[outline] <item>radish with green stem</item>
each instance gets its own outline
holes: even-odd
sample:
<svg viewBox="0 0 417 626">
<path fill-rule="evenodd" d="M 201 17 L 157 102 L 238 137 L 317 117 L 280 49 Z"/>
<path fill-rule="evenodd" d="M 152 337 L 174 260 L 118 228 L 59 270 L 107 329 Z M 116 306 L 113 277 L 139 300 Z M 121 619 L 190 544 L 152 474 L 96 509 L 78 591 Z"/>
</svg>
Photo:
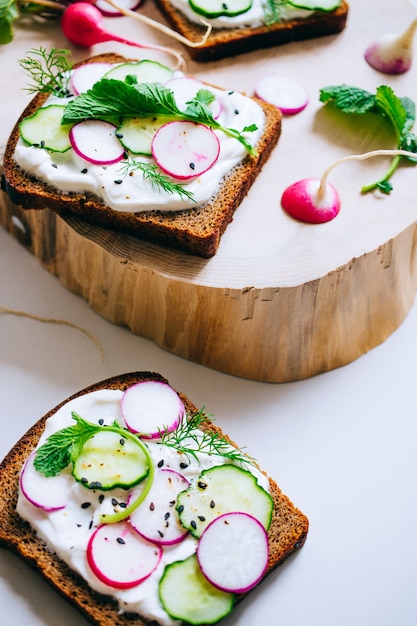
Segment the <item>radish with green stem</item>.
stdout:
<svg viewBox="0 0 417 626">
<path fill-rule="evenodd" d="M 353 160 L 363 160 L 378 156 L 406 157 L 417 160 L 417 154 L 403 150 L 377 150 L 357 155 L 349 155 L 338 160 L 328 167 L 321 178 L 308 178 L 299 180 L 286 188 L 281 197 L 281 205 L 288 214 L 297 219 L 309 223 L 323 223 L 334 219 L 339 213 L 341 206 L 340 198 L 338 192 L 327 180 L 329 174 L 337 165 Z M 366 193 L 370 187 L 363 187 L 361 192 Z"/>
<path fill-rule="evenodd" d="M 369 65 L 378 71 L 388 74 L 401 74 L 407 72 L 411 67 L 413 55 L 413 41 L 415 32 L 417 28 L 417 19 L 415 19 L 407 29 L 403 33 L 399 34 L 388 33 L 379 38 L 376 42 L 372 43 L 365 51 L 365 59 Z"/>
</svg>

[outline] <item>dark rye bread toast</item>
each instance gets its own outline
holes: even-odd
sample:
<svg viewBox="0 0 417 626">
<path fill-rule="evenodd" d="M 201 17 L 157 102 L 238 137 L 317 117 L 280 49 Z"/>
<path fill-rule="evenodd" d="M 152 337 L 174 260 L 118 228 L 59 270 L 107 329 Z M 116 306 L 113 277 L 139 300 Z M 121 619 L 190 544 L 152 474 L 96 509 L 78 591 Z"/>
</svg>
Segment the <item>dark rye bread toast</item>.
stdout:
<svg viewBox="0 0 417 626">
<path fill-rule="evenodd" d="M 193 59 L 200 62 L 209 62 L 259 49 L 267 48 L 285 44 L 296 41 L 306 40 L 338 33 L 345 29 L 348 13 L 348 4 L 343 0 L 338 8 L 333 11 L 317 11 L 307 18 L 282 21 L 269 26 L 265 25 L 254 27 L 224 28 L 214 28 L 207 39 L 202 45 L 188 48 L 188 52 Z M 172 6 L 171 0 L 156 0 L 156 4 L 167 20 L 174 29 L 192 42 L 200 42 L 207 28 L 191 21 L 182 13 Z"/>
<path fill-rule="evenodd" d="M 84 394 L 103 389 L 114 389 L 123 390 L 137 382 L 145 380 L 167 381 L 157 373 L 147 372 L 135 372 L 113 377 L 90 386 L 75 394 L 50 411 L 36 423 L 16 444 L 0 464 L 0 546 L 9 550 L 21 557 L 28 565 L 38 571 L 48 583 L 81 613 L 91 623 L 98 626 L 143 626 L 150 623 L 139 615 L 120 613 L 115 601 L 91 590 L 84 580 L 70 569 L 49 550 L 45 546 L 36 536 L 27 522 L 23 521 L 15 511 L 18 489 L 19 474 L 26 458 L 35 447 L 44 429 L 46 420 L 67 402 Z M 270 492 L 274 503 L 272 522 L 269 531 L 269 562 L 265 576 L 305 543 L 308 530 L 308 520 L 281 491 L 275 481 L 269 477 Z M 184 394 L 179 393 L 188 414 L 193 414 L 197 409 Z M 207 428 L 221 432 L 218 426 L 209 421 Z M 155 626 L 158 622 L 151 622 Z"/>
<path fill-rule="evenodd" d="M 88 222 L 116 231 L 120 231 L 201 257 L 208 258 L 214 255 L 218 248 L 221 236 L 232 219 L 235 211 L 247 193 L 280 137 L 282 115 L 276 107 L 257 100 L 264 112 L 266 120 L 264 132 L 257 146 L 258 155 L 254 157 L 248 155 L 227 174 L 221 181 L 217 191 L 206 204 L 181 211 L 146 211 L 138 213 L 118 212 L 105 205 L 99 197 L 89 193 L 64 193 L 23 171 L 14 160 L 14 152 L 19 136 L 19 122 L 33 113 L 47 100 L 48 94 L 41 94 L 35 96 L 23 112 L 11 133 L 5 152 L 1 186 L 12 202 L 24 209 L 41 210 L 47 208 L 63 216 L 73 214 Z M 113 54 L 104 54 L 88 59 L 83 63 L 100 61 L 114 63 L 126 61 L 123 57 Z"/>
</svg>

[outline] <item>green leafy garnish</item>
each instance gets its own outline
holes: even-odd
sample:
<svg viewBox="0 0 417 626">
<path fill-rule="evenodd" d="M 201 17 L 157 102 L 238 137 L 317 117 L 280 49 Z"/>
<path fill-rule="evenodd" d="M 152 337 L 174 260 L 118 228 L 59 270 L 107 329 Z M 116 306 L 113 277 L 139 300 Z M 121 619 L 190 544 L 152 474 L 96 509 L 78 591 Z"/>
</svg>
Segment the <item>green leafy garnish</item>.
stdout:
<svg viewBox="0 0 417 626">
<path fill-rule="evenodd" d="M 45 48 L 41 47 L 38 49 L 32 49 L 25 58 L 18 61 L 25 73 L 30 76 L 33 82 L 27 89 L 30 93 L 47 93 L 52 94 L 58 97 L 64 97 L 68 95 L 68 88 L 71 69 L 72 65 L 69 59 L 70 51 L 63 49 L 58 49 L 52 48 L 48 53 Z"/>
<path fill-rule="evenodd" d="M 242 449 L 236 448 L 231 445 L 230 441 L 216 430 L 201 430 L 206 425 L 211 425 L 212 421 L 205 413 L 203 408 L 195 413 L 181 420 L 177 428 L 173 431 L 169 432 L 165 431 L 160 433 L 162 444 L 168 447 L 174 448 L 188 457 L 192 457 L 198 460 L 197 453 L 203 453 L 223 457 L 234 463 L 251 464 L 255 463 L 254 459 L 244 453 Z"/>
<path fill-rule="evenodd" d="M 416 110 L 415 103 L 408 97 L 399 98 L 389 86 L 379 86 L 374 94 L 360 88 L 349 86 L 344 84 L 339 86 L 329 86 L 320 90 L 320 101 L 326 103 L 331 102 L 345 113 L 355 115 L 369 113 L 377 114 L 388 120 L 395 132 L 396 144 L 396 149 L 409 151 L 416 154 L 416 158 L 399 155 L 394 156 L 388 169 L 383 177 L 374 183 L 362 187 L 362 192 L 366 193 L 377 188 L 384 193 L 389 194 L 393 188 L 390 180 L 403 158 L 412 163 L 417 164 L 417 135 L 412 130 L 416 117 Z"/>
<path fill-rule="evenodd" d="M 163 174 L 159 167 L 154 163 L 144 162 L 128 159 L 122 163 L 121 170 L 125 176 L 135 170 L 139 170 L 142 172 L 144 180 L 149 180 L 152 186 L 154 186 L 168 193 L 177 194 L 181 197 L 189 199 L 195 202 L 193 195 L 193 193 L 185 189 L 183 185 L 173 182 L 173 180 L 167 176 Z"/>
<path fill-rule="evenodd" d="M 22 15 L 35 15 L 38 17 L 55 17 L 61 14 L 66 5 L 54 0 L 38 0 L 34 2 L 30 2 L 26 0 L 0 0 L 0 44 L 8 44 L 13 40 L 14 34 L 14 22 Z"/>
<path fill-rule="evenodd" d="M 201 89 L 191 101 L 187 103 L 186 108 L 182 111 L 178 108 L 172 91 L 158 83 L 147 83 L 131 84 L 119 80 L 103 78 L 93 85 L 91 89 L 75 98 L 67 104 L 62 121 L 63 124 L 71 124 L 88 119 L 102 119 L 110 121 L 120 117 L 135 118 L 145 118 L 153 116 L 164 117 L 169 121 L 181 120 L 204 124 L 214 129 L 220 130 L 239 141 L 252 156 L 257 156 L 257 151 L 248 141 L 243 133 L 256 131 L 256 125 L 245 127 L 242 132 L 234 129 L 222 126 L 213 116 L 208 108 L 208 104 L 213 101 L 214 95 L 206 89 Z"/>
</svg>

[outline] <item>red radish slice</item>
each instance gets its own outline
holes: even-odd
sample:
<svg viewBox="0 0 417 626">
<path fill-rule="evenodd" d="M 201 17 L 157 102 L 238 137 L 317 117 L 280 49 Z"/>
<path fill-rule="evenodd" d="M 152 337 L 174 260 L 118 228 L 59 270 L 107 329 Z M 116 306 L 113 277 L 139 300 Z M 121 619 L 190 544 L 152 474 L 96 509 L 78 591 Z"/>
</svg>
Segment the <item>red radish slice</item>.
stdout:
<svg viewBox="0 0 417 626">
<path fill-rule="evenodd" d="M 61 473 L 55 476 L 47 478 L 45 483 L 45 476 L 35 469 L 34 463 L 36 452 L 33 452 L 26 461 L 23 467 L 20 477 L 20 487 L 24 496 L 30 502 L 35 506 L 46 511 L 52 511 L 65 508 L 67 503 L 72 483 L 71 476 Z"/>
<path fill-rule="evenodd" d="M 292 78 L 277 74 L 269 74 L 260 79 L 257 84 L 255 90 L 255 95 L 261 99 L 277 107 L 284 114 L 289 115 L 299 113 L 307 106 L 309 99 L 307 92 L 303 86 Z"/>
<path fill-rule="evenodd" d="M 193 78 L 179 76 L 170 79 L 165 84 L 165 86 L 173 91 L 176 103 L 180 110 L 184 110 L 188 102 L 193 99 L 199 90 L 204 89 L 210 90 L 209 88 L 199 81 Z M 218 119 L 222 111 L 222 105 L 216 98 L 208 107 L 212 114 L 214 119 Z"/>
<path fill-rule="evenodd" d="M 169 432 L 177 427 L 185 412 L 184 404 L 176 392 L 167 384 L 163 382 L 150 380 L 137 383 L 126 390 L 122 396 L 121 409 L 127 428 L 135 433 L 141 433 L 143 438 L 158 438 L 162 432 Z"/>
<path fill-rule="evenodd" d="M 254 517 L 245 513 L 237 512 L 232 512 L 220 516 L 210 523 L 203 533 L 199 541 L 197 549 L 197 558 L 202 571 L 211 584 L 224 591 L 235 593 L 245 593 L 254 587 L 262 578 L 266 570 L 268 562 L 268 536 L 262 524 Z"/>
<path fill-rule="evenodd" d="M 120 11 L 110 4 L 104 0 L 95 0 L 94 4 L 101 12 L 104 16 L 109 17 L 115 17 L 124 15 Z M 117 4 L 124 9 L 133 11 L 137 9 L 140 5 L 143 0 L 117 0 Z"/>
<path fill-rule="evenodd" d="M 202 174 L 210 168 L 217 160 L 220 150 L 220 143 L 214 132 L 207 126 L 184 121 L 177 121 L 164 124 L 156 133 L 152 142 L 152 154 L 159 167 L 166 173 L 178 179 L 183 180 L 193 178 Z"/>
<path fill-rule="evenodd" d="M 90 539 L 87 548 L 87 560 L 94 574 L 103 582 L 112 587 L 120 589 L 126 589 L 136 586 L 148 578 L 159 564 L 162 554 L 162 549 L 154 544 L 149 543 L 142 537 L 126 522 L 121 522 L 112 524 L 105 524 L 97 528 Z"/>
<path fill-rule="evenodd" d="M 87 63 L 76 68 L 71 75 L 70 86 L 75 95 L 78 95 L 88 90 L 110 70 L 113 66 L 112 64 L 101 62 L 95 63 Z"/>
<path fill-rule="evenodd" d="M 307 178 L 296 182 L 290 186 L 283 192 L 281 200 L 281 205 L 288 214 L 297 219 L 309 223 L 324 223 L 333 219 L 338 215 L 341 205 L 339 196 L 337 191 L 331 183 L 326 183 L 323 191 L 320 179 L 312 178 Z"/>
<path fill-rule="evenodd" d="M 177 495 L 189 486 L 188 480 L 176 471 L 167 468 L 158 470 L 155 475 L 151 490 L 139 507 L 130 515 L 130 522 L 133 528 L 147 540 L 162 545 L 172 545 L 178 543 L 189 533 L 180 523 L 175 507 Z"/>
<path fill-rule="evenodd" d="M 124 149 L 120 142 L 115 135 L 116 128 L 113 124 L 100 120 L 86 120 L 78 123 L 73 126 L 70 131 L 70 142 L 75 152 L 84 159 L 92 163 L 102 165 L 115 163 L 123 159 L 124 155 Z"/>
</svg>

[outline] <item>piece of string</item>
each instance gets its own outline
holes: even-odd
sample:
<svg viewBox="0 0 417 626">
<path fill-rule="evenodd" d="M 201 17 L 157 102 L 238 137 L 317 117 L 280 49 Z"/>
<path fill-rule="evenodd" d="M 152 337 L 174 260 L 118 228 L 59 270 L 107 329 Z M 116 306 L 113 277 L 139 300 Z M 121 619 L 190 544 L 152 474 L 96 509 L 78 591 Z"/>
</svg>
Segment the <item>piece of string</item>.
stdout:
<svg viewBox="0 0 417 626">
<path fill-rule="evenodd" d="M 104 362 L 104 350 L 97 338 L 85 329 L 69 321 L 65 320 L 51 318 L 47 318 L 33 314 L 27 312 L 6 307 L 0 306 L 0 313 L 8 314 L 20 317 L 28 318 L 42 323 L 64 325 L 74 329 L 82 333 L 90 339 L 97 348 L 100 354 L 101 362 Z"/>
</svg>

